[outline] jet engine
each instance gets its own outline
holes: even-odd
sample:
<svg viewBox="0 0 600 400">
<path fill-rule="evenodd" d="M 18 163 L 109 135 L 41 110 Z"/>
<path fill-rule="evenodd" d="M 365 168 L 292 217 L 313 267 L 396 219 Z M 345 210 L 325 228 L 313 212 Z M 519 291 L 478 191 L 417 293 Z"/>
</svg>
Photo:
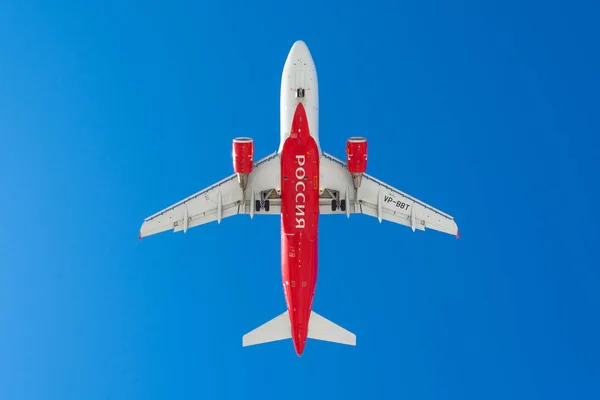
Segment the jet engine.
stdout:
<svg viewBox="0 0 600 400">
<path fill-rule="evenodd" d="M 234 171 L 237 175 L 240 186 L 245 191 L 248 181 L 249 174 L 252 173 L 254 152 L 253 139 L 246 137 L 240 137 L 233 139 L 233 150 L 232 154 Z"/>
<path fill-rule="evenodd" d="M 347 140 L 346 149 L 346 158 L 348 170 L 351 173 L 355 190 L 360 186 L 363 174 L 366 170 L 367 164 L 367 139 L 363 137 L 351 137 Z"/>
</svg>

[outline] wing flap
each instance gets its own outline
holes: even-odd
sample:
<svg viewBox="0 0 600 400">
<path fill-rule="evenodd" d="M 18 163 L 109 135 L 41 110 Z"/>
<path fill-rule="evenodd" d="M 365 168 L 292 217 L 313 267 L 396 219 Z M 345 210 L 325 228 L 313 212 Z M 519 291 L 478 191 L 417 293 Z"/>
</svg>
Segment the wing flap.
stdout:
<svg viewBox="0 0 600 400">
<path fill-rule="evenodd" d="M 391 211 L 386 208 L 382 208 L 382 219 L 402 225 L 409 227 L 411 227 L 410 217 L 406 215 L 397 212 Z M 371 216 L 377 218 L 378 216 L 378 210 L 376 205 L 365 202 L 361 203 L 363 204 L 359 204 L 360 213 Z M 420 230 L 424 230 L 423 226 L 420 222 L 416 224 L 415 228 Z M 418 219 L 415 221 L 419 221 Z"/>
</svg>

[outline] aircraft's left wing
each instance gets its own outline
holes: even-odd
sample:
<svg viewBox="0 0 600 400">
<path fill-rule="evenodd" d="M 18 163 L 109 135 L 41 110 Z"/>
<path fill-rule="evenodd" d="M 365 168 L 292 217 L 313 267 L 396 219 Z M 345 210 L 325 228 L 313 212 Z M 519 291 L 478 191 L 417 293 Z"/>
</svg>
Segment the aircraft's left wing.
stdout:
<svg viewBox="0 0 600 400">
<path fill-rule="evenodd" d="M 220 222 L 224 218 L 239 214 L 248 214 L 252 217 L 256 214 L 280 214 L 280 202 L 276 200 L 272 201 L 266 208 L 264 205 L 269 196 L 276 198 L 279 185 L 280 167 L 280 158 L 275 152 L 256 163 L 249 175 L 248 184 L 244 195 L 238 181 L 236 173 L 164 209 L 145 219 L 140 230 L 139 238 L 170 230 L 177 232 L 215 221 Z M 257 211 L 256 200 L 261 202 L 261 206 Z"/>
<path fill-rule="evenodd" d="M 458 236 L 458 227 L 453 217 L 365 173 L 360 186 L 355 193 L 351 174 L 348 172 L 346 163 L 324 152 L 320 161 L 321 174 L 320 179 L 320 185 L 324 192 L 320 201 L 320 214 L 349 214 L 361 213 L 378 218 L 380 222 L 384 220 L 420 230 L 431 229 Z M 338 207 L 333 208 L 331 199 L 337 196 Z M 344 202 L 345 210 L 340 209 L 342 199 Z"/>
</svg>

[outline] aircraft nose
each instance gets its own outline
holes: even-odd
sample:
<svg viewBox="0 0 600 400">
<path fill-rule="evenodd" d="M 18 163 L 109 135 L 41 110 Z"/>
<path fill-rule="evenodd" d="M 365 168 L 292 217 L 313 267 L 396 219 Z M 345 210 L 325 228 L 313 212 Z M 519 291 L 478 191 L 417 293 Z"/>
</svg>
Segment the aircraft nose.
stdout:
<svg viewBox="0 0 600 400">
<path fill-rule="evenodd" d="M 291 49 L 292 52 L 297 52 L 295 53 L 302 52 L 308 52 L 308 48 L 305 42 L 301 40 L 297 40 L 293 45 Z"/>
<path fill-rule="evenodd" d="M 305 42 L 301 40 L 297 40 L 293 45 L 289 53 L 288 57 L 288 61 L 295 67 L 305 66 L 312 62 L 312 57 L 310 52 Z"/>
</svg>

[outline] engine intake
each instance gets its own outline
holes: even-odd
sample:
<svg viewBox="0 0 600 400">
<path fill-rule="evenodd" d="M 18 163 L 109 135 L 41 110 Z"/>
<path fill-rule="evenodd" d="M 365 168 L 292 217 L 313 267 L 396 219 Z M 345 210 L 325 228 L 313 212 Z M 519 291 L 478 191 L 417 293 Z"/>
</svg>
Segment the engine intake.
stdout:
<svg viewBox="0 0 600 400">
<path fill-rule="evenodd" d="M 366 171 L 367 163 L 368 146 L 367 139 L 363 137 L 356 137 L 351 137 L 347 140 L 346 149 L 346 158 L 348 170 L 352 175 L 355 190 L 360 186 L 363 173 Z"/>
<path fill-rule="evenodd" d="M 247 185 L 249 173 L 252 173 L 254 152 L 253 139 L 246 137 L 240 137 L 233 139 L 233 149 L 232 154 L 234 171 L 237 175 L 240 186 L 245 190 Z"/>
</svg>

